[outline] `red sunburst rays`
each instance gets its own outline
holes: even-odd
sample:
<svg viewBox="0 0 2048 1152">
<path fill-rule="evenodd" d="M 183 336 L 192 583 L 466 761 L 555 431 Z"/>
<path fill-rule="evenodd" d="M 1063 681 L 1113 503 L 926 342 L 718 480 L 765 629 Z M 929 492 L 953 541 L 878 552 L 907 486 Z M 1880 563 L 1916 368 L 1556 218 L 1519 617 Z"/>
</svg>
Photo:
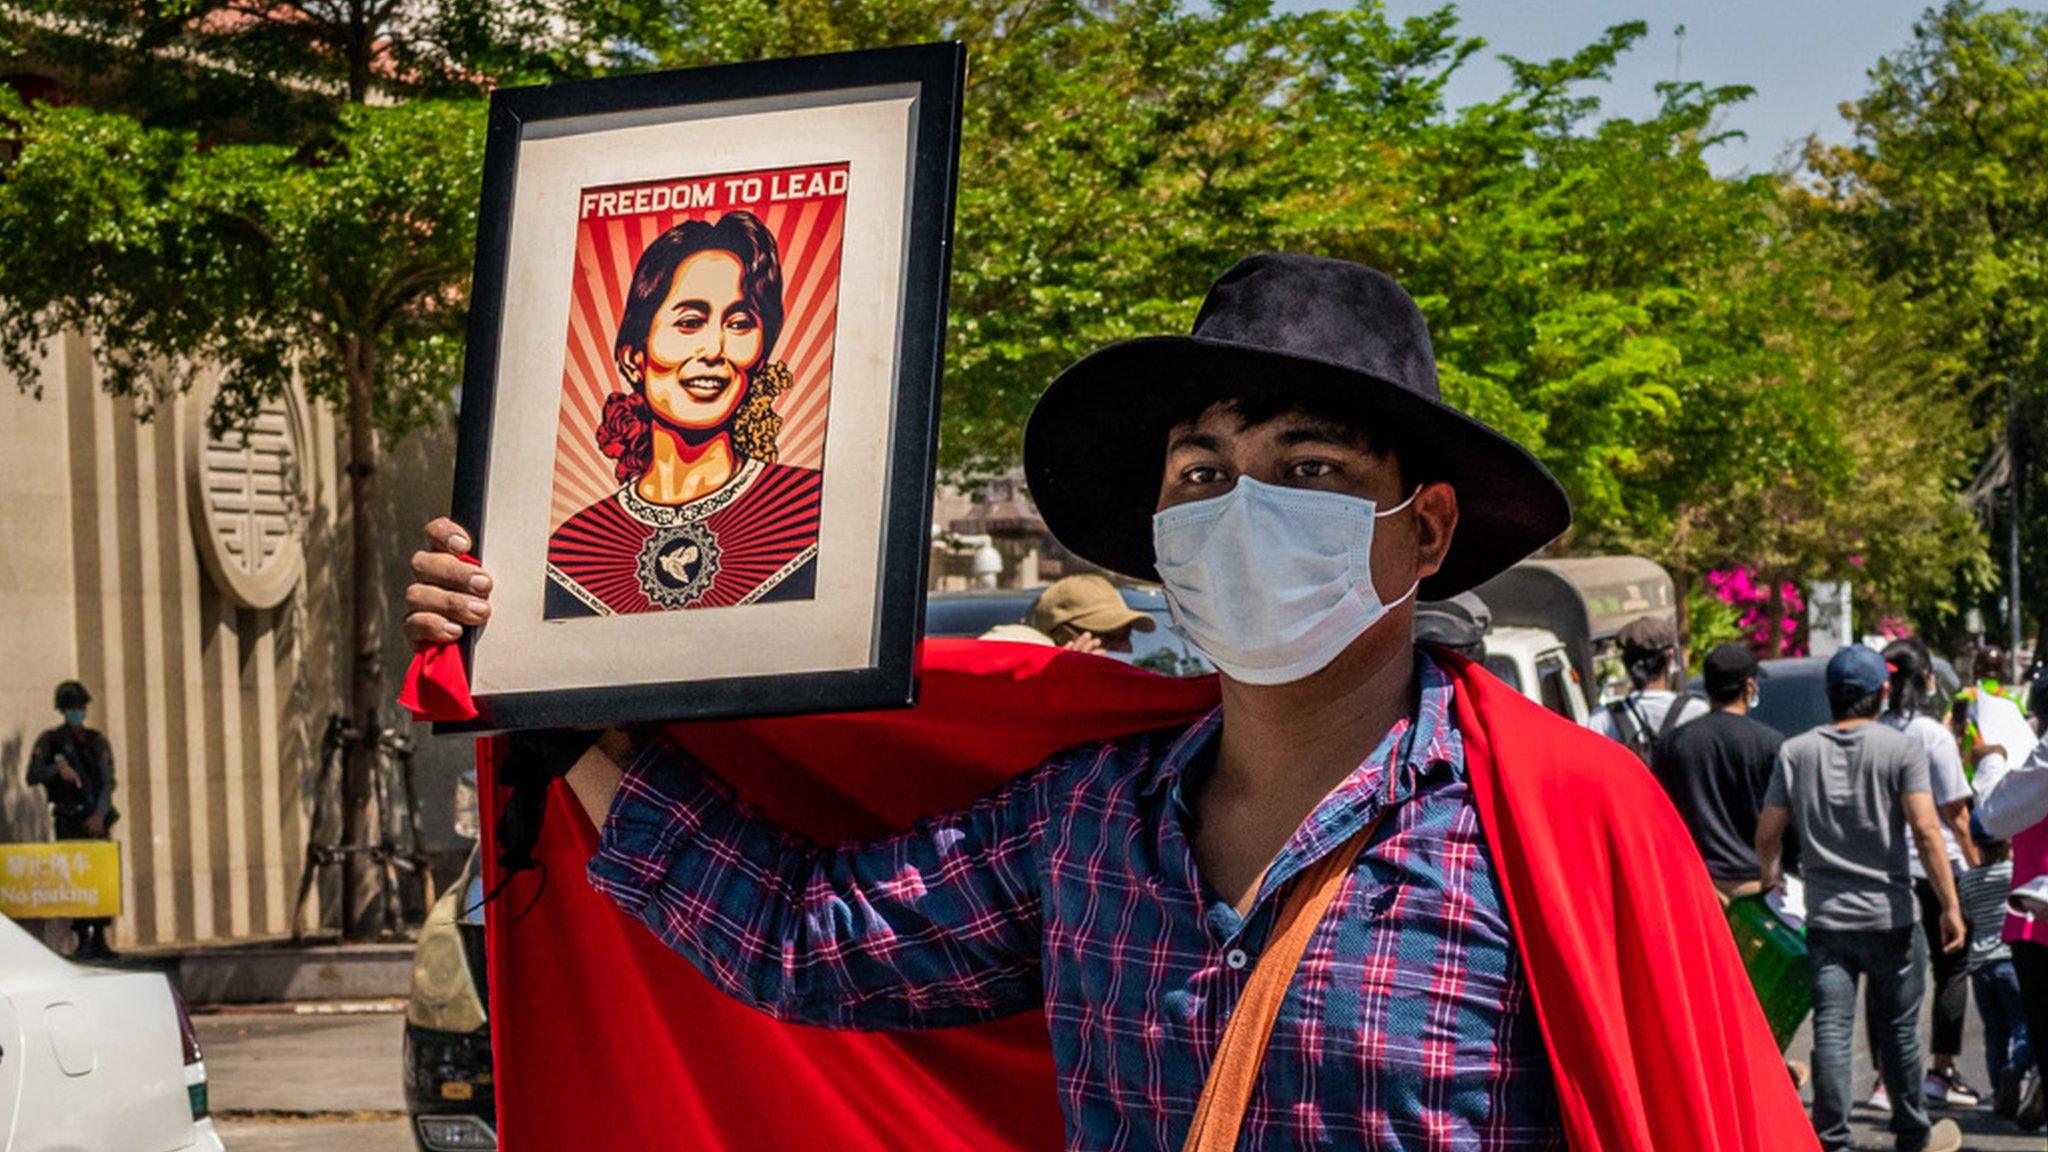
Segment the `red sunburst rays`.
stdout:
<svg viewBox="0 0 2048 1152">
<path fill-rule="evenodd" d="M 720 190 L 712 207 L 583 218 L 578 222 L 558 428 L 550 531 L 617 487 L 612 461 L 599 451 L 594 437 L 606 396 L 622 387 L 611 350 L 634 263 L 643 249 L 666 230 L 689 218 L 715 220 L 728 211 L 745 208 L 759 216 L 776 238 L 783 270 L 785 321 L 774 355 L 789 365 L 794 387 L 776 402 L 784 420 L 778 443 L 780 462 L 808 468 L 822 468 L 832 368 L 844 223 L 844 192 L 761 203 L 741 203 L 729 199 L 727 182 L 754 177 L 764 186 L 797 173 L 845 171 L 845 164 L 816 168 L 768 170 L 708 177 Z M 585 191 L 628 191 L 644 185 L 626 185 Z"/>
</svg>

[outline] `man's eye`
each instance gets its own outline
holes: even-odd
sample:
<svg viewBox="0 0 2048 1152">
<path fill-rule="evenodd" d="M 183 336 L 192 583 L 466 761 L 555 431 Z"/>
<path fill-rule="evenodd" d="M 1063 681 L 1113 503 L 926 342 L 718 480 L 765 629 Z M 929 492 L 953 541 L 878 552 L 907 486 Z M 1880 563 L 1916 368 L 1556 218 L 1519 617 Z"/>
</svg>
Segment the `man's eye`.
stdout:
<svg viewBox="0 0 2048 1152">
<path fill-rule="evenodd" d="M 1225 479 L 1223 471 L 1219 468 L 1207 465 L 1195 465 L 1183 471 L 1182 478 L 1184 482 L 1195 484 L 1209 484 L 1221 482 Z"/>
<path fill-rule="evenodd" d="M 1290 475 L 1300 478 L 1320 478 L 1334 474 L 1338 467 L 1332 462 L 1321 460 L 1307 460 L 1295 463 L 1290 469 Z"/>
</svg>

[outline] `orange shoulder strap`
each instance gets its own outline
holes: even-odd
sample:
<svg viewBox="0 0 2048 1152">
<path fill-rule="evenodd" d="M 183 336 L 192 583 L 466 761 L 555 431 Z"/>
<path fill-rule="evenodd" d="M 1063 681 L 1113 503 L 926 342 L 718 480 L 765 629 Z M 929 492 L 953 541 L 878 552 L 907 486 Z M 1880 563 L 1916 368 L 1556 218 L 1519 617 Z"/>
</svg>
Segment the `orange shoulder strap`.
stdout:
<svg viewBox="0 0 2048 1152">
<path fill-rule="evenodd" d="M 1384 818 L 1384 812 L 1297 877 L 1275 922 L 1272 936 L 1238 1000 L 1222 1038 L 1199 1099 L 1193 1123 L 1181 1152 L 1234 1152 L 1243 1118 L 1264 1060 L 1277 1015 L 1308 944 L 1354 862 Z"/>
</svg>

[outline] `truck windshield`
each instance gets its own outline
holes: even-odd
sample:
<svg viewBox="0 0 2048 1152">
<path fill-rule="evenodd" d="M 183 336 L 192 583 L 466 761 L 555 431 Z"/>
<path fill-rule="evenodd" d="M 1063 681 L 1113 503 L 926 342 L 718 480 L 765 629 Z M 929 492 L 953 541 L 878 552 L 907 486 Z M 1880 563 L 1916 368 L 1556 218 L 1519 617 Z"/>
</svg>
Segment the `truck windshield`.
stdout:
<svg viewBox="0 0 2048 1152">
<path fill-rule="evenodd" d="M 1574 718 L 1566 695 L 1571 689 L 1568 669 L 1563 659 L 1555 655 L 1547 655 L 1537 661 L 1536 669 L 1539 685 L 1541 702 L 1552 711 L 1569 719 Z"/>
</svg>

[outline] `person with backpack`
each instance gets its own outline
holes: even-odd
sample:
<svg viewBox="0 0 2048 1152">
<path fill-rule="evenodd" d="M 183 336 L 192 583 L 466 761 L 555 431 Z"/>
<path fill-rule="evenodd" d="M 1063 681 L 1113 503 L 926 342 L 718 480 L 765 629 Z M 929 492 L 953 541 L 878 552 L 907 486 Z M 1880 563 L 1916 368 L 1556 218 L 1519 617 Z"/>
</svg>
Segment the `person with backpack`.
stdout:
<svg viewBox="0 0 2048 1152">
<path fill-rule="evenodd" d="M 1710 709 L 1705 699 L 1690 692 L 1675 691 L 1677 643 L 1673 625 L 1662 617 L 1645 615 L 1624 625 L 1617 634 L 1620 655 L 1633 688 L 1626 696 L 1605 705 L 1588 722 L 1594 730 L 1630 748 L 1646 764 L 1652 763 L 1656 741 L 1678 727 L 1706 715 Z"/>
</svg>

